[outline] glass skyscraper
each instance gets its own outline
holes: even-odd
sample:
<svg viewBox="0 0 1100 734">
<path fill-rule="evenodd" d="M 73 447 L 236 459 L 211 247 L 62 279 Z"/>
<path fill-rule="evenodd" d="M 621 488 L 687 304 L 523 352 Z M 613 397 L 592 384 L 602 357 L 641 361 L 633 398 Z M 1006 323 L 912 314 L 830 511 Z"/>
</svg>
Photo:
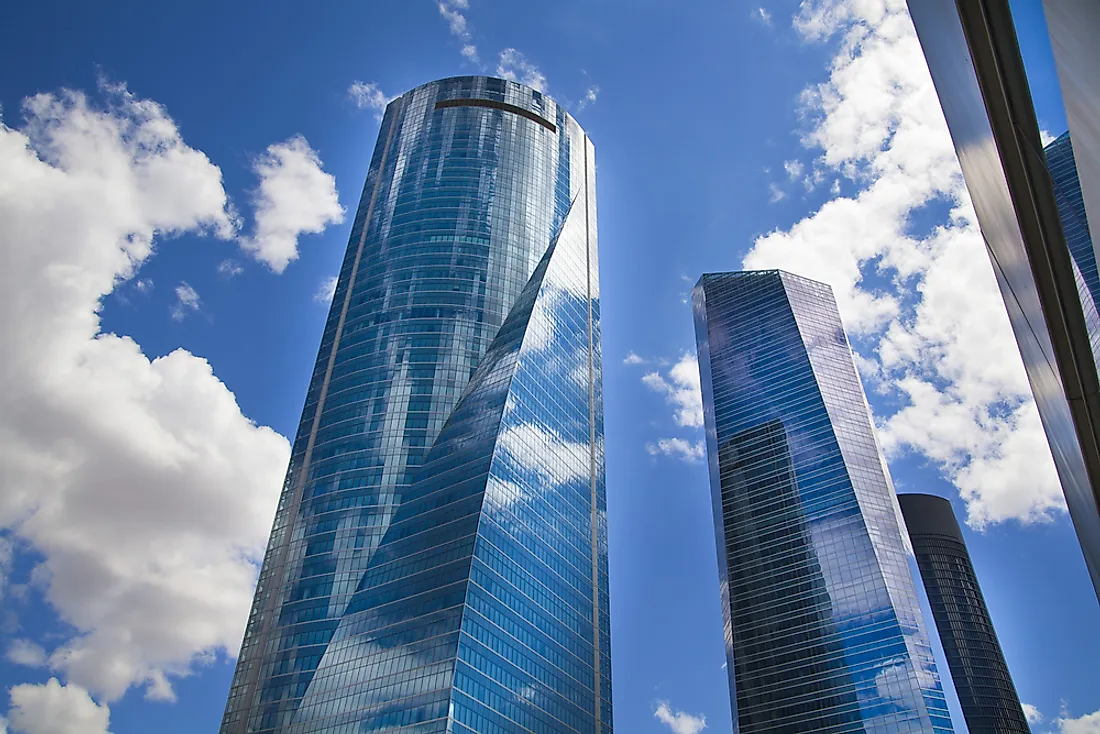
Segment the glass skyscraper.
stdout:
<svg viewBox="0 0 1100 734">
<path fill-rule="evenodd" d="M 1060 220 L 1070 254 L 1093 303 L 1100 302 L 1100 277 L 1087 218 L 1082 189 L 1074 156 L 1070 133 L 1066 132 L 1044 148 L 1044 155 L 1053 185 Z"/>
<path fill-rule="evenodd" d="M 1095 363 L 1100 369 L 1100 314 L 1097 310 L 1097 305 L 1100 301 L 1100 275 L 1087 217 L 1081 182 L 1079 178 L 1070 133 L 1066 132 L 1044 148 L 1044 155 L 1050 175 L 1059 217 L 1067 246 L 1071 257 L 1074 276 Z"/>
<path fill-rule="evenodd" d="M 1030 729 L 1014 685 L 959 526 L 949 500 L 926 494 L 904 494 L 899 496 L 899 502 L 954 684 L 970 734 L 1030 734 Z"/>
<path fill-rule="evenodd" d="M 703 275 L 693 294 L 732 706 L 740 734 L 815 732 L 823 734 L 923 732 L 945 734 L 953 730 L 909 567 L 893 489 L 873 429 L 865 396 L 830 287 L 777 270 Z"/>
<path fill-rule="evenodd" d="M 224 716 L 221 734 L 580 732 L 612 732 L 598 272 L 593 146 L 567 111 L 536 90 L 499 78 L 459 77 L 426 84 L 393 101 L 386 110 L 322 340 Z"/>
</svg>

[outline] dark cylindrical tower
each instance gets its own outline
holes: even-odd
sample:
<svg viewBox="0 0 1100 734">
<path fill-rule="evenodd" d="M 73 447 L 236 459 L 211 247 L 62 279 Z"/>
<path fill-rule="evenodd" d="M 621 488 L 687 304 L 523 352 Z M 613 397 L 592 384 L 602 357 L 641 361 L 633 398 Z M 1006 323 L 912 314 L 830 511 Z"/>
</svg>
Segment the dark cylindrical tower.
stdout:
<svg viewBox="0 0 1100 734">
<path fill-rule="evenodd" d="M 1030 730 L 997 637 L 957 520 L 947 499 L 924 494 L 905 494 L 898 497 L 951 673 L 969 731 L 973 734 L 1029 734 Z"/>
</svg>

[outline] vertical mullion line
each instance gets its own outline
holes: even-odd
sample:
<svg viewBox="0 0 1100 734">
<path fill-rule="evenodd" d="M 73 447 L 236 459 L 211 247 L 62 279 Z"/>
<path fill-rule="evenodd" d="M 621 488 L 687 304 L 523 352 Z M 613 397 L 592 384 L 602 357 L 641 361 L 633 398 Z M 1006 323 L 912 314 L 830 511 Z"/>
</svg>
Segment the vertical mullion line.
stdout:
<svg viewBox="0 0 1100 734">
<path fill-rule="evenodd" d="M 291 516 L 286 524 L 288 539 L 283 543 L 276 566 L 276 583 L 271 586 L 269 609 L 265 609 L 264 622 L 257 644 L 261 655 L 272 627 L 274 614 L 285 578 L 285 563 L 291 542 L 292 530 L 297 521 L 312 454 L 342 332 L 349 309 L 362 254 L 391 145 L 403 104 L 403 97 L 394 101 L 396 107 L 383 152 L 367 212 L 363 225 L 328 360 L 300 472 L 295 483 L 294 498 L 289 507 Z M 245 734 L 252 707 L 251 699 L 254 695 L 261 665 L 257 662 L 252 669 L 244 698 L 249 703 L 247 712 L 236 729 L 239 734 Z"/>
<path fill-rule="evenodd" d="M 594 675 L 594 734 L 600 734 L 602 714 L 601 691 L 601 656 L 599 626 L 599 564 L 598 519 L 596 462 L 594 337 L 592 295 L 590 212 L 589 151 L 589 137 L 584 134 L 584 163 L 586 259 L 588 362 L 588 373 L 589 401 L 591 510 L 590 515 L 592 547 Z"/>
</svg>

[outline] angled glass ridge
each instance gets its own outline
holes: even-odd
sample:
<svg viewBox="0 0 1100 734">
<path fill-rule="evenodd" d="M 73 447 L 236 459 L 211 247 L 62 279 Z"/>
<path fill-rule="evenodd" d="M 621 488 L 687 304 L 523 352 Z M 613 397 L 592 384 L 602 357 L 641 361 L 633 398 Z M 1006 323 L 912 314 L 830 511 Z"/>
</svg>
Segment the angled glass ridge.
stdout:
<svg viewBox="0 0 1100 734">
<path fill-rule="evenodd" d="M 310 734 L 345 732 L 612 732 L 593 146 L 569 114 L 535 90 L 500 79 L 461 77 L 424 85 L 395 100 L 386 112 L 314 373 L 221 731 Z M 555 121 L 553 131 L 529 116 Z"/>
<path fill-rule="evenodd" d="M 743 734 L 807 732 L 923 732 L 945 734 L 953 730 L 909 568 L 892 485 L 874 433 L 868 407 L 832 294 L 827 285 L 779 271 L 704 274 L 693 293 L 727 651 L 727 666 L 736 730 Z"/>
</svg>

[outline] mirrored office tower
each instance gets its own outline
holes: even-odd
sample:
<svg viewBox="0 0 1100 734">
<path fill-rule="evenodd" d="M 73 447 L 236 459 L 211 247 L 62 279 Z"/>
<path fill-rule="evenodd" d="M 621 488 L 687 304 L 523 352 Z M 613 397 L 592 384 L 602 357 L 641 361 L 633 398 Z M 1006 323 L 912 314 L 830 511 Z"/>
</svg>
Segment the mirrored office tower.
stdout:
<svg viewBox="0 0 1100 734">
<path fill-rule="evenodd" d="M 1066 132 L 1044 148 L 1044 155 L 1050 175 L 1059 218 L 1071 260 L 1075 282 L 1082 308 L 1086 330 L 1096 365 L 1100 368 L 1100 314 L 1097 310 L 1097 305 L 1100 301 L 1100 280 L 1094 248 L 1087 217 L 1081 179 L 1080 180 L 1070 133 Z"/>
<path fill-rule="evenodd" d="M 953 681 L 970 734 L 1030 734 L 1030 728 L 1016 691 L 958 523 L 948 499 L 925 494 L 903 494 L 898 497 L 901 509 Z"/>
<path fill-rule="evenodd" d="M 392 101 L 385 113 L 320 348 L 221 728 L 223 734 L 283 732 L 294 734 L 532 732 L 612 732 L 596 221 L 593 146 L 572 116 L 538 91 L 501 79 L 462 77 L 425 84 Z"/>
<path fill-rule="evenodd" d="M 1100 277 L 1086 213 L 1081 181 L 1078 174 L 1070 133 L 1066 132 L 1046 146 L 1043 151 L 1052 182 L 1059 217 L 1070 254 L 1077 272 L 1078 286 L 1086 312 L 1086 323 L 1088 327 L 1089 307 L 1100 301 Z"/>
<path fill-rule="evenodd" d="M 908 565 L 894 493 L 874 432 L 863 390 L 829 286 L 779 271 L 704 274 L 693 293 L 719 565 L 732 705 L 740 734 L 814 732 L 824 734 L 921 732 L 946 734 L 952 727 Z"/>
</svg>

